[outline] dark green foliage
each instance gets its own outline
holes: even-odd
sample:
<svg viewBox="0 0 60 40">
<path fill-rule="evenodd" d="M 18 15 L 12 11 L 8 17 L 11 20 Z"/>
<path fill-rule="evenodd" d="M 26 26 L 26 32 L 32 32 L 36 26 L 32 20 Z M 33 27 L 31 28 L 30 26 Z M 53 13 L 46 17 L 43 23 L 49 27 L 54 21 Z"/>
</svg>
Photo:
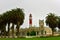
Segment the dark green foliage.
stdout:
<svg viewBox="0 0 60 40">
<path fill-rule="evenodd" d="M 58 23 L 57 21 L 58 25 L 59 30 L 60 28 L 60 15 L 58 18 Z"/>
<path fill-rule="evenodd" d="M 9 35 L 10 27 L 10 23 L 16 24 L 17 25 L 16 29 L 17 27 L 18 36 L 19 34 L 19 29 L 21 25 L 22 25 L 24 21 L 24 17 L 25 15 L 22 9 L 18 8 L 14 9 L 13 9 L 9 11 L 7 11 L 1 15 L 0 16 L 0 30 L 3 31 L 3 29 L 5 33 L 6 29 L 6 24 L 8 24 L 8 33 Z M 13 32 L 15 31 L 13 30 L 14 28 L 13 24 L 12 27 Z"/>
<path fill-rule="evenodd" d="M 54 28 L 58 27 L 57 26 L 57 16 L 54 15 L 56 14 L 51 13 L 47 15 L 49 16 L 46 17 L 46 25 L 48 25 L 52 30 L 52 36 L 54 34 L 53 31 L 54 33 Z"/>
<path fill-rule="evenodd" d="M 31 31 L 30 35 L 32 36 L 36 36 L 36 32 L 35 31 Z"/>
<path fill-rule="evenodd" d="M 31 35 L 29 34 L 31 33 L 27 32 L 27 36 Z"/>
<path fill-rule="evenodd" d="M 36 32 L 34 31 L 30 31 L 32 32 L 27 32 L 27 35 L 30 36 L 36 36 Z"/>
</svg>

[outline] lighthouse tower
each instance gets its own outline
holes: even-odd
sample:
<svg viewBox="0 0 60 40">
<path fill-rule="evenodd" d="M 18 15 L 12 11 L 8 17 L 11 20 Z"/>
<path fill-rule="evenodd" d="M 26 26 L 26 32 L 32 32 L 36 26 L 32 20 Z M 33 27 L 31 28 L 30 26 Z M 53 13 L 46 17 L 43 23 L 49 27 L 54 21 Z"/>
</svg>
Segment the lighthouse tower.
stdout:
<svg viewBox="0 0 60 40">
<path fill-rule="evenodd" d="M 32 14 L 30 14 L 29 17 L 29 27 L 32 27 Z"/>
</svg>

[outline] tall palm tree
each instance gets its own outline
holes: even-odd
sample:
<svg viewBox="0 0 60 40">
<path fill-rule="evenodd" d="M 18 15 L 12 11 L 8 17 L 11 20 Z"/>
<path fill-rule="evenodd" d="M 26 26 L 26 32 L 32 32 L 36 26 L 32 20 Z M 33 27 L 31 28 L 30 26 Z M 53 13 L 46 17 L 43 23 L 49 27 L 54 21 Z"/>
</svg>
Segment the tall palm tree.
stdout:
<svg viewBox="0 0 60 40">
<path fill-rule="evenodd" d="M 22 9 L 18 8 L 14 9 L 12 9 L 13 13 L 13 18 L 11 18 L 15 21 L 11 21 L 18 26 L 16 27 L 17 29 L 17 33 L 18 35 L 17 36 L 19 37 L 19 29 L 22 24 L 23 24 L 24 20 L 24 13 Z"/>
<path fill-rule="evenodd" d="M 4 34 L 2 35 L 6 37 L 6 23 L 4 19 L 4 16 L 2 14 L 0 17 L 0 20 L 1 32 Z"/>
<path fill-rule="evenodd" d="M 46 25 L 50 25 L 49 26 L 52 30 L 52 36 L 54 33 L 54 29 L 57 25 L 57 17 L 55 16 L 56 15 L 51 13 L 47 15 L 49 16 L 46 17 Z"/>
<path fill-rule="evenodd" d="M 10 21 L 12 24 L 12 28 L 11 26 L 12 32 L 12 36 L 14 39 L 14 30 L 15 18 L 15 11 L 13 10 L 11 11 L 10 12 Z"/>
<path fill-rule="evenodd" d="M 11 12 L 12 11 L 7 11 L 5 17 L 6 15 L 6 20 L 8 21 L 6 21 L 8 25 L 8 37 L 10 36 L 10 32 L 9 34 L 10 30 L 10 22 L 11 24 L 10 18 L 11 14 L 10 16 Z"/>
<path fill-rule="evenodd" d="M 7 12 L 3 13 L 2 18 L 4 21 L 5 25 L 8 24 L 8 38 L 10 34 L 9 33 L 10 29 L 10 25 L 12 18 L 11 20 L 12 12 L 10 11 L 5 11 Z M 6 26 L 5 27 L 6 29 Z"/>
<path fill-rule="evenodd" d="M 2 24 L 1 21 L 2 23 L 2 19 L 0 14 L 0 26 L 1 36 L 2 38 L 2 28 L 3 28 L 1 24 Z"/>
<path fill-rule="evenodd" d="M 18 14 L 17 15 L 17 31 L 18 35 L 17 35 L 19 38 L 19 29 L 22 24 L 23 24 L 24 20 L 24 13 L 22 9 L 16 8 L 18 9 L 16 9 Z"/>
<path fill-rule="evenodd" d="M 5 19 L 7 19 L 8 27 L 8 38 L 10 36 L 10 32 L 9 34 L 10 28 L 10 23 L 12 23 L 13 24 L 12 27 L 12 37 L 14 37 L 14 26 L 13 20 L 14 22 L 13 18 L 14 20 L 13 15 L 14 17 L 13 12 L 14 11 L 7 11 L 6 14 L 7 18 Z"/>
<path fill-rule="evenodd" d="M 3 33 L 3 30 L 5 35 L 6 33 L 6 25 L 8 22 L 8 37 L 9 35 L 10 27 L 10 23 L 14 24 L 13 25 L 12 26 L 12 36 L 14 36 L 14 25 L 15 23 L 17 25 L 16 29 L 17 27 L 17 33 L 18 35 L 17 36 L 19 37 L 19 29 L 22 24 L 23 24 L 24 20 L 24 13 L 22 9 L 18 8 L 15 9 L 10 10 L 12 11 L 8 11 L 4 13 L 2 13 L 4 14 L 0 16 L 0 24 L 1 28 L 0 28 Z"/>
<path fill-rule="evenodd" d="M 8 19 L 8 15 L 9 17 L 8 12 L 8 11 L 4 13 L 3 14 L 3 19 L 7 25 L 8 22 L 9 24 Z M 6 26 L 5 27 L 6 29 Z M 8 25 L 8 27 L 9 27 L 9 26 Z M 9 32 L 8 33 L 9 35 Z"/>
<path fill-rule="evenodd" d="M 59 25 L 57 26 L 59 29 L 59 33 L 60 31 L 60 15 L 58 18 L 57 24 Z"/>
</svg>

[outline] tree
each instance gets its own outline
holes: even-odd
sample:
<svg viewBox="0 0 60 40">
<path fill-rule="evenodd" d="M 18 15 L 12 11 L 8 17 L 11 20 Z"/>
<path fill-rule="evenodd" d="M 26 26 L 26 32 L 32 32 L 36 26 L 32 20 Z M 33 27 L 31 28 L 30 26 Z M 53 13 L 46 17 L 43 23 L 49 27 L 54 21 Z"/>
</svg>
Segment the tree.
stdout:
<svg viewBox="0 0 60 40">
<path fill-rule="evenodd" d="M 9 11 L 5 11 L 7 12 L 3 13 L 3 18 L 5 21 L 7 25 L 8 23 L 8 37 L 9 37 L 10 25 L 10 15 L 11 17 L 10 13 L 12 12 Z"/>
<path fill-rule="evenodd" d="M 58 18 L 57 24 L 59 25 L 57 26 L 59 29 L 60 32 L 60 15 Z"/>
<path fill-rule="evenodd" d="M 0 26 L 1 36 L 2 38 L 2 30 L 3 28 L 1 24 L 3 23 L 1 23 L 2 21 L 2 17 L 1 19 L 2 16 L 0 14 Z"/>
<path fill-rule="evenodd" d="M 8 36 L 9 36 L 10 24 L 11 22 L 13 24 L 12 27 L 12 36 L 14 36 L 14 24 L 16 24 L 17 25 L 16 29 L 17 27 L 17 33 L 18 35 L 17 36 L 19 37 L 19 29 L 22 24 L 23 24 L 24 20 L 24 15 L 25 17 L 23 10 L 19 8 L 15 8 L 17 9 L 13 9 L 9 11 L 7 11 L 4 13 L 2 13 L 4 14 L 0 16 L 0 27 L 1 33 L 3 31 L 5 35 L 6 31 L 6 24 L 8 24 Z"/>
<path fill-rule="evenodd" d="M 0 26 L 1 34 L 2 36 L 6 36 L 6 23 L 2 14 L 0 17 Z"/>
<path fill-rule="evenodd" d="M 19 37 L 19 29 L 22 24 L 23 24 L 24 20 L 24 13 L 22 9 L 18 8 L 14 9 L 13 8 L 10 12 L 10 17 L 9 15 L 10 19 L 9 19 L 12 24 L 13 22 L 13 25 L 15 24 L 18 26 L 16 27 L 17 29 L 17 33 L 18 35 L 17 36 Z M 12 31 L 14 34 L 14 26 L 13 26 L 12 27 Z"/>
<path fill-rule="evenodd" d="M 14 23 L 18 26 L 16 27 L 17 29 L 17 33 L 18 35 L 17 36 L 19 37 L 19 29 L 22 24 L 23 24 L 24 20 L 24 13 L 22 9 L 18 8 L 16 9 L 12 9 L 14 17 L 13 15 L 13 17 L 14 19 L 12 20 L 16 20 L 12 23 Z"/>
<path fill-rule="evenodd" d="M 56 15 L 51 13 L 47 15 L 49 16 L 46 17 L 46 25 L 50 25 L 49 26 L 52 30 L 52 36 L 54 33 L 54 28 L 56 28 L 57 24 L 57 16 L 54 16 Z"/>
</svg>

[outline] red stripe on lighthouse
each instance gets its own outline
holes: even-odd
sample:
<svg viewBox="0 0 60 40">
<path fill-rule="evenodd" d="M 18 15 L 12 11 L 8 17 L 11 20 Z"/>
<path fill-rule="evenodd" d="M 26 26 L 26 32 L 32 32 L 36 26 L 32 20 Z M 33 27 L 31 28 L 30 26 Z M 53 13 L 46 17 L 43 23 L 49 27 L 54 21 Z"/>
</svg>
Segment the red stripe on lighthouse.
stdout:
<svg viewBox="0 0 60 40">
<path fill-rule="evenodd" d="M 32 19 L 29 19 L 29 24 L 32 24 Z"/>
<path fill-rule="evenodd" d="M 29 25 L 31 28 L 32 24 L 32 14 L 30 14 L 29 17 Z"/>
</svg>

